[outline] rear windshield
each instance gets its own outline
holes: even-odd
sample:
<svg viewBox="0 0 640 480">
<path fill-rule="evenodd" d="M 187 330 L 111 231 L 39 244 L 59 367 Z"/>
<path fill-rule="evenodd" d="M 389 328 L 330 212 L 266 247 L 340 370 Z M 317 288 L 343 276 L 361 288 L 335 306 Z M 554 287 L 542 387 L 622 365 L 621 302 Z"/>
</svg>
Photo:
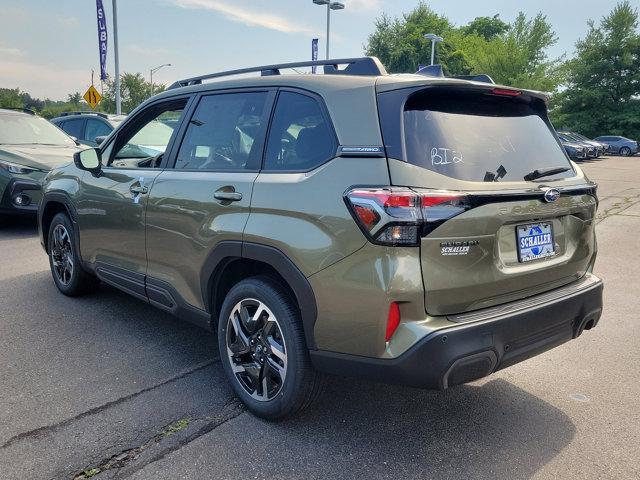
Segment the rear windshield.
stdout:
<svg viewBox="0 0 640 480">
<path fill-rule="evenodd" d="M 454 178 L 467 181 L 523 181 L 524 176 L 538 169 L 554 167 L 569 167 L 569 171 L 545 177 L 545 180 L 573 176 L 573 172 L 562 148 L 557 142 L 544 118 L 545 108 L 541 100 L 532 100 L 494 95 L 479 91 L 462 92 L 457 90 L 431 88 L 419 91 L 407 98 L 402 115 L 403 133 L 399 132 L 404 141 L 403 160 L 423 168 Z"/>
</svg>

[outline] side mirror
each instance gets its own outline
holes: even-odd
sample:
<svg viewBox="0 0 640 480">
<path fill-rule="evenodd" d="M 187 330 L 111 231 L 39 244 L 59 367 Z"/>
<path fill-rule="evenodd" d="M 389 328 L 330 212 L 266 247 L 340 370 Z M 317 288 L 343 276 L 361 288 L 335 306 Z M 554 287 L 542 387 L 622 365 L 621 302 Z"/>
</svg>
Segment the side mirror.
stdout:
<svg viewBox="0 0 640 480">
<path fill-rule="evenodd" d="M 83 150 L 74 154 L 74 162 L 77 168 L 91 172 L 93 175 L 98 176 L 100 175 L 102 165 L 101 162 L 101 155 L 99 149 L 86 149 L 88 150 Z"/>
<path fill-rule="evenodd" d="M 101 145 L 107 137 L 108 136 L 98 136 L 93 140 L 95 141 L 97 145 Z"/>
</svg>

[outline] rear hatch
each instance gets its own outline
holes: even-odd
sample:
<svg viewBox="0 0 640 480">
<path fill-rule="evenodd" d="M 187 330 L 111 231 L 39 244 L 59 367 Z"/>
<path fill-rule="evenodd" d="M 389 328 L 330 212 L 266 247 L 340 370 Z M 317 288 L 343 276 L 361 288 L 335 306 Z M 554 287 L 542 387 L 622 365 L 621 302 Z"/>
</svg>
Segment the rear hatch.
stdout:
<svg viewBox="0 0 640 480">
<path fill-rule="evenodd" d="M 402 84 L 378 86 L 378 107 L 392 185 L 408 187 L 422 195 L 423 226 L 419 242 L 427 313 L 434 315 L 456 314 L 512 301 L 553 289 L 582 277 L 591 266 L 595 255 L 594 219 L 597 205 L 595 187 L 567 157 L 548 120 L 545 98 L 539 94 L 468 82 L 427 82 L 401 89 Z"/>
</svg>

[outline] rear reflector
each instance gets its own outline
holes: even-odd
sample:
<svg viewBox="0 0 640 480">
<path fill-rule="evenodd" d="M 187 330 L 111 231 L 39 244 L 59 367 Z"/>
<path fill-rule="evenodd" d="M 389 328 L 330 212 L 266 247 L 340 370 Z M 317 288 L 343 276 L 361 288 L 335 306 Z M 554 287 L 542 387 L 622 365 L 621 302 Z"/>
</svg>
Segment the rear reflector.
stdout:
<svg viewBox="0 0 640 480">
<path fill-rule="evenodd" d="M 398 304 L 395 301 L 390 304 L 389 310 L 386 330 L 385 341 L 388 342 L 391 338 L 395 332 L 400 323 L 400 312 Z"/>
</svg>

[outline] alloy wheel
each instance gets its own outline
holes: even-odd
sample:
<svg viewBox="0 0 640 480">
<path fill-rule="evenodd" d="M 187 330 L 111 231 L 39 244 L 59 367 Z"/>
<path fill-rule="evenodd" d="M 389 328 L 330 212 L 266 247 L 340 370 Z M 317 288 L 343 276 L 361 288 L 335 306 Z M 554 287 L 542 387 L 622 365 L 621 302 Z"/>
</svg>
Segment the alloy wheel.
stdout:
<svg viewBox="0 0 640 480">
<path fill-rule="evenodd" d="M 249 298 L 238 302 L 233 308 L 227 322 L 226 337 L 227 352 L 232 370 L 236 379 L 245 391 L 253 398 L 260 401 L 270 401 L 280 392 L 285 380 L 287 371 L 287 350 L 280 326 L 275 316 L 265 304 L 258 300 Z"/>
<path fill-rule="evenodd" d="M 68 285 L 71 281 L 74 269 L 74 260 L 70 234 L 64 225 L 59 224 L 54 227 L 52 234 L 53 238 L 53 244 L 51 247 L 51 255 L 54 273 L 59 282 L 64 285 Z"/>
<path fill-rule="evenodd" d="M 631 152 L 630 148 L 626 147 L 622 147 L 620 150 L 620 154 L 624 156 L 629 156 Z"/>
</svg>

